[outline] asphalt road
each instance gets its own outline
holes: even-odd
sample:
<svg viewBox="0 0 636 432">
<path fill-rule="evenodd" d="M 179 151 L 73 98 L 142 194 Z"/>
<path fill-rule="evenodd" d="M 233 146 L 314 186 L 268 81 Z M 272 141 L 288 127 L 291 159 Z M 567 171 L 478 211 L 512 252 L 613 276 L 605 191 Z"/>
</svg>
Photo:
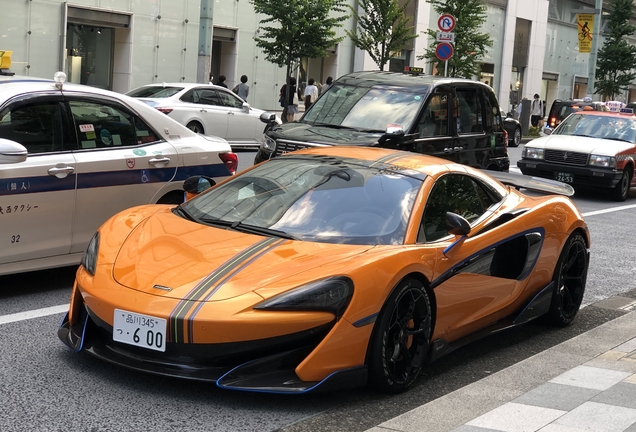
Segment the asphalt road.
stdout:
<svg viewBox="0 0 636 432">
<path fill-rule="evenodd" d="M 636 211 L 636 188 L 626 203 L 616 203 L 599 194 L 583 193 L 575 195 L 574 200 L 586 217 L 592 234 L 591 261 L 584 307 L 571 327 L 557 329 L 535 322 L 474 343 L 451 354 L 426 368 L 414 387 L 404 394 L 389 396 L 362 389 L 334 393 L 299 396 L 282 396 L 245 393 L 221 390 L 212 385 L 137 373 L 95 359 L 84 353 L 76 354 L 64 347 L 55 334 L 62 312 L 29 319 L 33 311 L 67 304 L 74 275 L 74 267 L 0 277 L 0 427 L 0 431 L 174 431 L 363 431 L 388 419 L 464 386 L 619 316 L 624 312 L 598 307 L 593 304 L 610 296 L 620 295 L 636 298 L 636 283 L 633 279 L 636 263 L 630 236 Z M 240 168 L 251 165 L 254 153 L 240 153 Z M 521 149 L 510 149 L 512 166 L 517 159 Z"/>
</svg>

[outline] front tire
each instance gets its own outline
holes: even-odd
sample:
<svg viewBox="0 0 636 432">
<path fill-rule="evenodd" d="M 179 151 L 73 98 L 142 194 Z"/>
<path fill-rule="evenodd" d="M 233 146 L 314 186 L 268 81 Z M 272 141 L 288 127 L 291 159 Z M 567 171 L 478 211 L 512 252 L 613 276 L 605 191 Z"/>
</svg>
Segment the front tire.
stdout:
<svg viewBox="0 0 636 432">
<path fill-rule="evenodd" d="M 416 379 L 426 358 L 430 344 L 432 329 L 432 320 L 431 305 L 428 293 L 421 282 L 413 278 L 407 278 L 399 283 L 388 298 L 380 313 L 371 338 L 369 357 L 369 384 L 379 390 L 391 393 L 398 393 L 407 389 Z"/>
<path fill-rule="evenodd" d="M 583 297 L 585 289 L 587 273 L 589 264 L 588 259 L 587 246 L 584 237 L 579 233 L 575 233 L 570 236 L 566 242 L 559 258 L 553 275 L 554 289 L 549 311 L 547 317 L 551 323 L 560 326 L 567 326 L 573 321 L 580 307 Z"/>
<path fill-rule="evenodd" d="M 612 198 L 616 201 L 622 202 L 626 200 L 628 196 L 630 187 L 631 179 L 630 173 L 626 168 L 622 174 L 621 178 L 617 184 L 612 191 Z"/>
</svg>

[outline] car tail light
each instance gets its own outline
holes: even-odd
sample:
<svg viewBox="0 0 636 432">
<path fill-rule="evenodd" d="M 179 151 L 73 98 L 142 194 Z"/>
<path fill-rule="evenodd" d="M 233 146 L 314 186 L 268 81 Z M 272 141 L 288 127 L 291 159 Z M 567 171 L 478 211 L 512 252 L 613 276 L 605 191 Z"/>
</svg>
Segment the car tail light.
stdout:
<svg viewBox="0 0 636 432">
<path fill-rule="evenodd" d="M 168 114 L 173 111 L 173 108 L 168 108 L 158 107 L 157 110 L 165 114 Z"/>
<path fill-rule="evenodd" d="M 556 126 L 556 118 L 554 117 L 550 119 L 550 125 L 552 128 Z"/>
<path fill-rule="evenodd" d="M 503 132 L 504 142 L 504 148 L 507 149 L 508 147 L 508 140 L 509 138 L 508 133 L 504 128 Z"/>
<path fill-rule="evenodd" d="M 235 174 L 238 166 L 238 158 L 236 154 L 231 152 L 227 153 L 220 153 L 219 156 L 231 173 L 232 175 Z"/>
</svg>

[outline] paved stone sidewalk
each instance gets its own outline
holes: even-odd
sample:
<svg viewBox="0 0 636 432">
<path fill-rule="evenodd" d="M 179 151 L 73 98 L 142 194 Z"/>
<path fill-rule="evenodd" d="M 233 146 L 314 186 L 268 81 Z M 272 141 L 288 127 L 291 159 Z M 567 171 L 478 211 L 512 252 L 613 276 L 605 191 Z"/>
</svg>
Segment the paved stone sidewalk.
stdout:
<svg viewBox="0 0 636 432">
<path fill-rule="evenodd" d="M 631 312 L 497 373 L 372 428 L 367 432 L 422 432 L 581 432 L 636 432 L 636 312 Z"/>
</svg>

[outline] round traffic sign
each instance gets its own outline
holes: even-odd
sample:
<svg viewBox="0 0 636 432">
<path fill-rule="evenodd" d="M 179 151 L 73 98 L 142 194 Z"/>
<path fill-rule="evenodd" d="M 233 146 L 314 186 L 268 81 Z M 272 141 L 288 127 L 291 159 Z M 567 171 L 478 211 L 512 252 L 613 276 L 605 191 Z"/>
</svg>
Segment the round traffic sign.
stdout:
<svg viewBox="0 0 636 432">
<path fill-rule="evenodd" d="M 436 50 L 436 55 L 438 59 L 443 61 L 447 60 L 451 58 L 453 54 L 453 48 L 451 44 L 450 43 L 442 42 L 437 45 Z"/>
<path fill-rule="evenodd" d="M 456 22 L 455 17 L 449 14 L 444 14 L 439 17 L 438 22 L 438 28 L 442 31 L 447 32 L 451 32 L 455 28 Z"/>
</svg>

